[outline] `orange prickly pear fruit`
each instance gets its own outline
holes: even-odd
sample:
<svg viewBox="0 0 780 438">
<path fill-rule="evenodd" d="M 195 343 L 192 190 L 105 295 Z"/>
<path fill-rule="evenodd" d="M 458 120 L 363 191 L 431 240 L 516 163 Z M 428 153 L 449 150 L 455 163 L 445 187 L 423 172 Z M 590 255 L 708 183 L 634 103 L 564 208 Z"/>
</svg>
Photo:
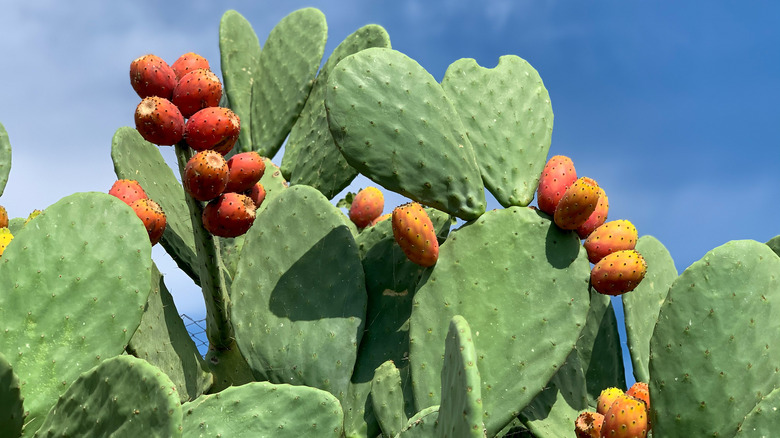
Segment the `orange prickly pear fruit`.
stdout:
<svg viewBox="0 0 780 438">
<path fill-rule="evenodd" d="M 141 220 L 146 228 L 152 246 L 158 243 L 162 236 L 166 227 L 167 223 L 165 214 L 159 205 L 154 201 L 144 197 L 133 202 L 130 206 Z"/>
<path fill-rule="evenodd" d="M 630 250 L 635 248 L 638 238 L 638 233 L 636 228 L 629 220 L 615 220 L 603 224 L 595 230 L 588 236 L 583 245 L 587 252 L 589 261 L 595 264 L 609 254 L 622 250 Z"/>
<path fill-rule="evenodd" d="M 0 228 L 6 228 L 8 227 L 9 219 L 6 209 L 2 206 L 0 206 Z"/>
<path fill-rule="evenodd" d="M 567 188 L 577 180 L 576 172 L 572 160 L 568 157 L 561 155 L 556 155 L 549 159 L 544 168 L 540 178 L 537 190 L 537 203 L 540 210 L 550 215 L 553 215 L 558 204 Z"/>
<path fill-rule="evenodd" d="M 164 98 L 155 96 L 151 96 L 143 99 L 141 103 L 137 106 L 134 116 L 135 125 L 137 130 L 145 140 L 153 144 L 170 146 L 175 144 L 183 138 L 185 125 L 183 117 L 177 106 L 170 101 Z"/>
<path fill-rule="evenodd" d="M 220 153 L 224 156 L 231 151 L 239 138 L 240 126 L 240 118 L 232 110 L 222 107 L 208 107 L 198 111 L 189 118 L 185 125 L 184 138 L 192 149 L 199 151 L 212 149 Z"/>
<path fill-rule="evenodd" d="M 189 118 L 201 109 L 211 107 L 217 107 L 222 96 L 222 85 L 218 77 L 212 71 L 201 68 L 191 71 L 183 76 L 175 86 L 171 100 L 179 109 L 185 118 Z"/>
<path fill-rule="evenodd" d="M 647 271 L 647 264 L 643 257 L 636 250 L 622 250 L 610 254 L 601 259 L 591 270 L 591 285 L 597 292 L 607 295 L 616 296 L 634 290 L 644 277 Z"/>
<path fill-rule="evenodd" d="M 603 415 L 607 412 L 612 403 L 616 400 L 618 396 L 619 396 L 625 393 L 622 389 L 614 387 L 603 389 L 598 398 L 597 403 L 597 412 Z"/>
<path fill-rule="evenodd" d="M 364 228 L 381 215 L 384 209 L 384 198 L 382 193 L 377 187 L 367 187 L 359 191 L 353 200 L 349 212 L 349 217 L 358 228 Z"/>
<path fill-rule="evenodd" d="M 586 411 L 580 414 L 575 421 L 575 433 L 577 438 L 601 438 L 601 431 L 604 420 L 604 416 L 597 412 Z"/>
<path fill-rule="evenodd" d="M 152 54 L 148 54 L 131 61 L 130 74 L 131 85 L 136 92 L 142 99 L 147 97 L 156 96 L 167 99 L 171 98 L 177 79 L 174 71 L 164 60 L 157 56 Z"/>
<path fill-rule="evenodd" d="M 171 67 L 175 74 L 176 81 L 180 80 L 185 75 L 191 71 L 201 68 L 203 69 L 210 70 L 210 66 L 208 60 L 202 56 L 192 52 L 181 55 L 171 66 Z"/>
<path fill-rule="evenodd" d="M 251 198 L 254 203 L 256 208 L 259 208 L 266 196 L 266 192 L 263 186 L 260 182 L 258 182 L 249 190 L 245 194 Z"/>
<path fill-rule="evenodd" d="M 201 201 L 208 201 L 217 197 L 223 193 L 228 183 L 228 168 L 227 163 L 223 156 L 217 152 L 212 150 L 204 150 L 194 155 L 187 163 L 182 178 L 182 182 L 185 190 L 195 199 Z"/>
<path fill-rule="evenodd" d="M 647 409 L 644 402 L 627 395 L 622 394 L 614 401 L 605 415 L 601 433 L 601 437 L 618 438 L 643 438 L 647 436 L 648 426 L 648 420 Z"/>
<path fill-rule="evenodd" d="M 236 237 L 246 233 L 252 225 L 255 219 L 256 212 L 256 208 L 252 199 L 246 195 L 231 192 L 223 194 L 209 202 L 204 209 L 202 215 L 203 227 L 212 234 L 221 237 Z"/>
<path fill-rule="evenodd" d="M 227 185 L 225 189 L 226 192 L 244 192 L 251 189 L 262 177 L 265 171 L 265 163 L 261 155 L 254 151 L 250 151 L 237 154 L 231 157 L 227 162 L 229 176 Z"/>
<path fill-rule="evenodd" d="M 554 213 L 554 221 L 557 226 L 565 230 L 575 230 L 585 223 L 590 216 L 595 211 L 599 196 L 599 188 L 597 183 L 593 179 L 586 177 L 579 178 L 567 188 L 557 206 Z"/>
<path fill-rule="evenodd" d="M 648 384 L 644 382 L 636 382 L 626 391 L 626 395 L 628 395 L 638 399 L 644 402 L 647 407 L 648 412 L 650 408 L 649 389 Z"/>
<path fill-rule="evenodd" d="M 576 229 L 576 231 L 580 239 L 585 239 L 596 229 L 603 224 L 604 224 L 607 218 L 609 209 L 608 198 L 602 188 L 599 188 L 599 198 L 595 210 L 581 226 Z"/>
<path fill-rule="evenodd" d="M 439 250 L 438 240 L 431 220 L 421 205 L 415 202 L 411 202 L 395 208 L 391 216 L 394 238 L 410 261 L 424 267 L 432 266 L 437 262 Z"/>
<path fill-rule="evenodd" d="M 369 226 L 373 226 L 380 222 L 384 220 L 389 219 L 392 217 L 392 213 L 386 213 L 388 214 L 384 214 L 374 219 L 369 225 Z"/>
<path fill-rule="evenodd" d="M 114 182 L 108 193 L 118 198 L 129 205 L 139 199 L 149 198 L 137 180 L 124 179 L 120 179 Z"/>
</svg>

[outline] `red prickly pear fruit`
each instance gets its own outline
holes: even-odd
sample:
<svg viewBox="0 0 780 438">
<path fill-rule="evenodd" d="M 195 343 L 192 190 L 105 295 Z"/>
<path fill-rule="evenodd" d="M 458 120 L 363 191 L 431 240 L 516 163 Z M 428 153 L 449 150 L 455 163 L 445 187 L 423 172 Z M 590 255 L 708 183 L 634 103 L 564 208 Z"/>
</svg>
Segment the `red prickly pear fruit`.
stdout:
<svg viewBox="0 0 780 438">
<path fill-rule="evenodd" d="M 142 99 L 148 97 L 155 96 L 170 99 L 177 82 L 176 75 L 174 71 L 164 60 L 157 56 L 152 54 L 147 54 L 132 61 L 130 67 L 130 75 L 131 85 L 135 91 Z"/>
<path fill-rule="evenodd" d="M 255 219 L 256 209 L 255 205 L 252 199 L 245 195 L 231 192 L 222 194 L 217 198 L 209 202 L 203 210 L 202 219 L 204 228 L 212 234 L 221 237 L 236 237 L 246 233 L 252 225 Z"/>
<path fill-rule="evenodd" d="M 607 218 L 609 209 L 608 198 L 603 189 L 599 186 L 599 198 L 595 210 L 581 226 L 576 229 L 576 231 L 580 239 L 586 239 L 591 233 L 605 222 Z"/>
<path fill-rule="evenodd" d="M 210 66 L 208 60 L 200 55 L 190 52 L 182 55 L 170 66 L 175 73 L 176 82 L 179 80 L 185 75 L 191 71 L 201 68 L 206 70 L 210 70 Z"/>
<path fill-rule="evenodd" d="M 648 420 L 647 409 L 644 402 L 624 394 L 616 398 L 605 415 L 601 433 L 601 437 L 620 438 L 643 438 L 647 436 L 648 426 Z"/>
<path fill-rule="evenodd" d="M 146 141 L 159 145 L 173 145 L 180 141 L 183 137 L 185 124 L 184 118 L 178 108 L 170 101 L 162 97 L 152 96 L 143 99 L 139 104 L 136 109 L 134 117 L 136 129 Z"/>
<path fill-rule="evenodd" d="M 252 188 L 263 176 L 265 169 L 265 163 L 261 155 L 254 151 L 250 151 L 233 155 L 227 162 L 229 173 L 228 183 L 226 187 L 225 191 L 230 192 L 243 192 Z"/>
<path fill-rule="evenodd" d="M 378 223 L 384 220 L 389 219 L 392 217 L 392 213 L 388 213 L 380 216 L 371 221 L 372 222 L 368 225 L 370 226 L 374 226 Z"/>
<path fill-rule="evenodd" d="M 252 188 L 245 193 L 248 196 L 252 199 L 256 208 L 259 208 L 266 196 L 266 192 L 263 186 L 260 182 L 257 182 Z"/>
<path fill-rule="evenodd" d="M 646 274 L 647 268 L 646 260 L 635 250 L 621 250 L 610 254 L 601 259 L 591 270 L 591 284 L 596 291 L 602 294 L 616 296 L 631 291 L 637 287 Z"/>
<path fill-rule="evenodd" d="M 7 210 L 2 206 L 0 206 L 0 228 L 7 228 L 9 223 L 9 218 L 7 212 Z"/>
<path fill-rule="evenodd" d="M 184 75 L 175 86 L 171 100 L 179 109 L 185 118 L 189 118 L 203 108 L 214 107 L 218 106 L 222 95 L 222 85 L 219 79 L 214 73 L 209 70 L 203 69 L 196 69 Z"/>
<path fill-rule="evenodd" d="M 581 177 L 569 186 L 560 200 L 555 210 L 554 217 L 554 221 L 559 228 L 566 230 L 575 230 L 583 224 L 595 210 L 599 197 L 599 186 L 593 179 L 586 177 Z"/>
<path fill-rule="evenodd" d="M 600 394 L 597 401 L 597 412 L 600 414 L 605 415 L 608 410 L 613 402 L 617 399 L 617 397 L 624 394 L 624 392 L 621 388 L 611 387 L 603 390 Z"/>
<path fill-rule="evenodd" d="M 135 200 L 130 206 L 141 220 L 146 228 L 152 247 L 159 242 L 163 234 L 167 224 L 166 216 L 160 206 L 154 201 L 147 198 Z"/>
<path fill-rule="evenodd" d="M 550 158 L 546 164 L 541 175 L 537 191 L 537 205 L 540 210 L 550 215 L 553 215 L 558 204 L 567 188 L 577 180 L 576 172 L 572 160 L 568 157 L 561 155 L 557 155 Z"/>
<path fill-rule="evenodd" d="M 604 416 L 597 412 L 587 411 L 580 414 L 575 421 L 575 433 L 577 438 L 601 438 L 601 431 L 604 420 Z"/>
<path fill-rule="evenodd" d="M 184 137 L 191 148 L 197 151 L 209 149 L 215 150 L 224 156 L 232 150 L 239 137 L 240 127 L 240 119 L 231 109 L 220 107 L 208 107 L 198 111 L 189 118 L 185 125 Z"/>
<path fill-rule="evenodd" d="M 120 179 L 115 181 L 108 193 L 118 198 L 129 205 L 139 199 L 144 199 L 148 197 L 138 181 L 136 180 L 124 179 Z"/>
<path fill-rule="evenodd" d="M 583 245 L 587 252 L 589 261 L 594 264 L 598 263 L 604 257 L 614 252 L 622 250 L 631 250 L 635 248 L 638 237 L 638 232 L 634 225 L 628 220 L 615 220 L 603 224 L 597 228 L 588 236 Z"/>
<path fill-rule="evenodd" d="M 650 408 L 649 389 L 647 383 L 643 382 L 636 382 L 626 391 L 626 395 L 633 397 L 640 400 L 644 402 L 649 413 Z"/>
<path fill-rule="evenodd" d="M 228 168 L 227 163 L 222 155 L 212 150 L 206 150 L 197 153 L 187 162 L 182 179 L 183 185 L 186 191 L 195 199 L 201 201 L 208 201 L 217 197 L 224 192 L 228 182 Z"/>
<path fill-rule="evenodd" d="M 10 243 L 13 239 L 13 235 L 7 227 L 0 227 L 0 257 L 1 257 L 5 249 Z"/>
<path fill-rule="evenodd" d="M 367 187 L 359 191 L 353 200 L 349 212 L 349 219 L 359 228 L 364 228 L 381 215 L 384 209 L 384 198 L 382 193 L 377 187 Z"/>
<path fill-rule="evenodd" d="M 421 205 L 415 202 L 411 202 L 395 208 L 391 217 L 394 238 L 409 260 L 416 264 L 425 267 L 433 266 L 437 262 L 439 250 L 438 240 L 431 220 Z"/>
</svg>

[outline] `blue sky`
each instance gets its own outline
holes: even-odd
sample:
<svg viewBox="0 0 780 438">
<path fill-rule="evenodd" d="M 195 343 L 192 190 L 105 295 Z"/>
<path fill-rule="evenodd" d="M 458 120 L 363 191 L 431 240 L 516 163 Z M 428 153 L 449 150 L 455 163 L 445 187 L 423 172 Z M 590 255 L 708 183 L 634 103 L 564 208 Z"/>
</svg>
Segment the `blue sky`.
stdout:
<svg viewBox="0 0 780 438">
<path fill-rule="evenodd" d="M 7 128 L 14 151 L 10 181 L 0 202 L 13 218 L 43 208 L 76 191 L 107 191 L 115 179 L 110 156 L 111 137 L 119 126 L 133 126 L 133 112 L 139 100 L 129 85 L 128 70 L 132 59 L 151 52 L 171 62 L 190 50 L 207 57 L 219 76 L 218 25 L 223 11 L 235 8 L 251 22 L 262 43 L 274 24 L 294 9 L 311 5 L 325 12 L 329 29 L 326 57 L 345 36 L 365 24 L 378 23 L 387 29 L 394 48 L 408 54 L 440 80 L 449 64 L 460 58 L 475 58 L 482 66 L 493 67 L 502 54 L 516 54 L 537 68 L 550 94 L 555 117 L 551 153 L 571 156 L 579 174 L 595 178 L 610 197 L 610 219 L 630 219 L 642 234 L 654 235 L 668 247 L 680 272 L 711 249 L 733 239 L 767 240 L 780 233 L 777 219 L 780 215 L 780 55 L 780 4 L 769 2 L 660 2 L 608 1 L 592 2 L 487 0 L 483 1 L 256 1 L 120 2 L 40 0 L 32 1 L 8 0 L 0 17 L 0 122 Z M 157 245 L 153 251 L 181 311 L 197 317 L 203 313 L 200 294 Z M 386 211 L 404 201 L 389 195 Z M 359 178 L 350 190 L 369 184 Z M 163 152 L 173 164 L 172 147 Z"/>
</svg>

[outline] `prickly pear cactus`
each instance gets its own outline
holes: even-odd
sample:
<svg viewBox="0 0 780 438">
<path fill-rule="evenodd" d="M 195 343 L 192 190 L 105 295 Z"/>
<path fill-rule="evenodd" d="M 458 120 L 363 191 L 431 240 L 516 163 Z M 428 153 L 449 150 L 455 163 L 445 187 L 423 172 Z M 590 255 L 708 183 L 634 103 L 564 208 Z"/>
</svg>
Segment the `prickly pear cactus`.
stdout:
<svg viewBox="0 0 780 438">
<path fill-rule="evenodd" d="M 0 124 L 0 196 L 2 196 L 7 183 L 11 165 L 11 147 L 7 132 L 2 124 Z"/>
</svg>

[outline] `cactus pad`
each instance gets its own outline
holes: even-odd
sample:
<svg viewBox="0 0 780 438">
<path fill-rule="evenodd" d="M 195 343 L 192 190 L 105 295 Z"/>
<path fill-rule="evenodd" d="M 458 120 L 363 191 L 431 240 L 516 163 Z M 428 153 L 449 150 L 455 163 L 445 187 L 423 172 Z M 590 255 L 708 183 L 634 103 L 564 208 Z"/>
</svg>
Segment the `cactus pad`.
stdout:
<svg viewBox="0 0 780 438">
<path fill-rule="evenodd" d="M 9 437 L 16 437 L 21 435 L 24 416 L 23 400 L 20 389 L 20 382 L 11 365 L 2 353 L 0 353 L 0 430 Z"/>
<path fill-rule="evenodd" d="M 0 124 L 0 197 L 3 193 L 10 173 L 12 151 L 7 132 L 2 124 Z"/>
</svg>

